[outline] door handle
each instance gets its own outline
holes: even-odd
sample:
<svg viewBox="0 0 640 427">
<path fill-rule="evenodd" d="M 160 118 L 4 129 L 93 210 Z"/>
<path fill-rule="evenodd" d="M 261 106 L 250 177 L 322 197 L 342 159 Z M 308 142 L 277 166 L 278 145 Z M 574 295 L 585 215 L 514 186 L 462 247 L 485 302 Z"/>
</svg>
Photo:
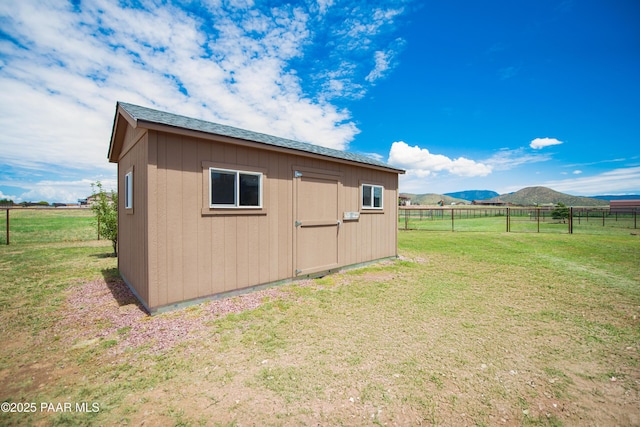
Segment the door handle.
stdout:
<svg viewBox="0 0 640 427">
<path fill-rule="evenodd" d="M 293 224 L 297 227 L 308 227 L 329 226 L 339 226 L 342 222 L 339 220 L 305 220 L 303 221 L 297 221 Z"/>
</svg>

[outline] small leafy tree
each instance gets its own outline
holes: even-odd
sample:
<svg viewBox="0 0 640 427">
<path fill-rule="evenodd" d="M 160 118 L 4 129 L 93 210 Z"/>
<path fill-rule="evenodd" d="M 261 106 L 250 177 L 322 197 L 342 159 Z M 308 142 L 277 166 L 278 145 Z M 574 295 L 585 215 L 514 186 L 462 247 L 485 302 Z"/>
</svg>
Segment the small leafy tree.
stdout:
<svg viewBox="0 0 640 427">
<path fill-rule="evenodd" d="M 91 208 L 95 214 L 99 225 L 98 230 L 100 236 L 111 241 L 113 246 L 114 254 L 117 258 L 118 224 L 118 196 L 116 192 L 112 192 L 108 194 L 104 191 L 102 183 L 99 181 L 91 184 L 93 194 L 95 198 Z"/>
<path fill-rule="evenodd" d="M 556 207 L 551 213 L 553 219 L 560 220 L 564 223 L 569 216 L 569 208 L 561 202 L 559 202 Z"/>
</svg>

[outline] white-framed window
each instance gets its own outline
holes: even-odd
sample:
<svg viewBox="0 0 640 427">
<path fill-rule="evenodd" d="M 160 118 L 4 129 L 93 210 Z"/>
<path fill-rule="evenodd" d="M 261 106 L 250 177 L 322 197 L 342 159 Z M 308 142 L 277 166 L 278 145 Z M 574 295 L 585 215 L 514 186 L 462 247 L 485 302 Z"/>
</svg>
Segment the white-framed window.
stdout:
<svg viewBox="0 0 640 427">
<path fill-rule="evenodd" d="M 133 209 L 133 169 L 125 174 L 124 179 L 124 205 L 125 209 Z"/>
<path fill-rule="evenodd" d="M 380 185 L 362 184 L 361 189 L 362 187 L 361 195 L 362 193 L 362 209 L 383 209 L 383 197 L 384 187 Z"/>
<path fill-rule="evenodd" d="M 259 172 L 255 172 L 225 169 L 215 168 L 211 167 L 209 170 L 209 204 L 211 208 L 231 208 L 258 209 L 262 208 L 262 182 L 263 174 Z"/>
</svg>

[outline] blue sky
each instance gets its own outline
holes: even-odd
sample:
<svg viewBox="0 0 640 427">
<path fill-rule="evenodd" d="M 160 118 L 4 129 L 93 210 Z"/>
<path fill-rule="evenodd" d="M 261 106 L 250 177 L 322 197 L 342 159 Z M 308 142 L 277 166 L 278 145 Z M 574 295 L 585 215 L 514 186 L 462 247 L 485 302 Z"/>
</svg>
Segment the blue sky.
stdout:
<svg viewBox="0 0 640 427">
<path fill-rule="evenodd" d="M 115 168 L 106 158 L 117 100 L 322 145 L 371 155 L 407 170 L 400 182 L 401 192 L 438 193 L 484 188 L 503 193 L 538 184 L 575 195 L 640 194 L 640 4 L 636 0 L 514 1 L 356 1 L 322 0 L 287 3 L 248 0 L 168 1 L 60 1 L 25 0 L 18 2 L 0 2 L 0 197 L 23 201 L 73 202 L 91 193 L 90 183 L 98 180 L 115 189 Z"/>
</svg>

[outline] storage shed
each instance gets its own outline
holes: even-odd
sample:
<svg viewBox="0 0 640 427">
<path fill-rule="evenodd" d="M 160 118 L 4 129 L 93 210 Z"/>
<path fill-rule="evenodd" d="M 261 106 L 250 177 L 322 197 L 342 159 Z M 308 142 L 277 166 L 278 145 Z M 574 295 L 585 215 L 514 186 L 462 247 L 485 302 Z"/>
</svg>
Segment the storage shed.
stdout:
<svg viewBox="0 0 640 427">
<path fill-rule="evenodd" d="M 405 172 L 366 156 L 322 147 L 119 102 L 116 109 L 108 156 L 110 162 L 118 163 L 119 221 L 119 249 L 118 266 L 121 276 L 149 312 L 153 313 L 196 301 L 238 293 L 303 277 L 319 275 L 345 267 L 397 256 L 397 226 L 398 175 Z"/>
</svg>

